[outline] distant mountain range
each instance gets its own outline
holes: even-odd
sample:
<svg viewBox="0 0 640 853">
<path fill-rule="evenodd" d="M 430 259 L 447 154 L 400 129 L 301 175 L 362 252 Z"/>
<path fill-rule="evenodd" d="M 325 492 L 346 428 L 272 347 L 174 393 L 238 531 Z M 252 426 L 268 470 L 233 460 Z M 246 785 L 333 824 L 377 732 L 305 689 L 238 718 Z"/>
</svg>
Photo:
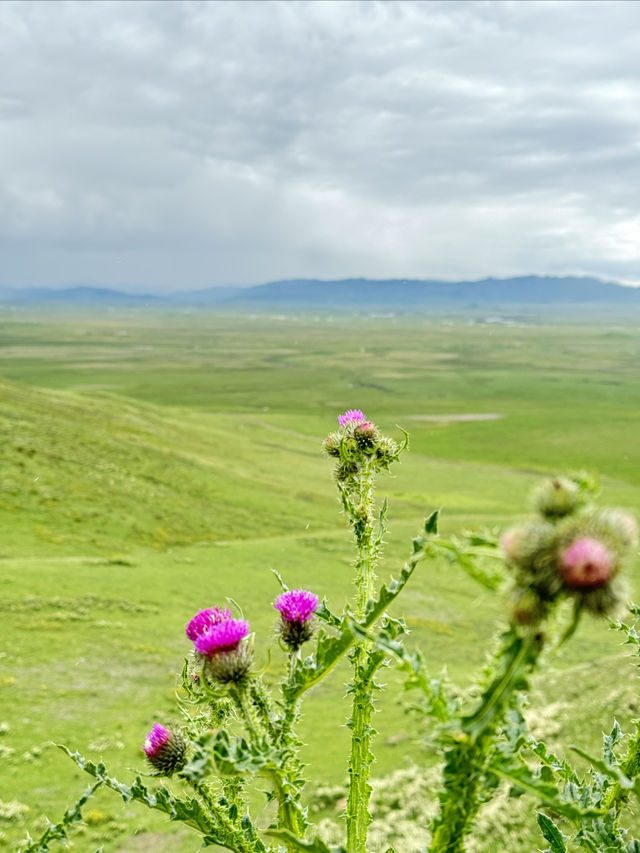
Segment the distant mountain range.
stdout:
<svg viewBox="0 0 640 853">
<path fill-rule="evenodd" d="M 374 280 L 365 278 L 334 280 L 300 279 L 277 281 L 245 288 L 221 287 L 159 295 L 130 294 L 106 288 L 83 286 L 61 289 L 32 288 L 0 290 L 0 303 L 28 306 L 52 305 L 103 306 L 146 306 L 169 307 L 174 306 L 223 307 L 240 310 L 249 309 L 342 310 L 380 310 L 400 312 L 438 308 L 494 308 L 512 306 L 538 306 L 596 304 L 607 304 L 613 306 L 640 306 L 640 289 L 588 277 L 564 276 L 525 276 L 503 279 L 488 278 L 476 281 L 447 282 L 438 280 L 392 279 Z"/>
</svg>

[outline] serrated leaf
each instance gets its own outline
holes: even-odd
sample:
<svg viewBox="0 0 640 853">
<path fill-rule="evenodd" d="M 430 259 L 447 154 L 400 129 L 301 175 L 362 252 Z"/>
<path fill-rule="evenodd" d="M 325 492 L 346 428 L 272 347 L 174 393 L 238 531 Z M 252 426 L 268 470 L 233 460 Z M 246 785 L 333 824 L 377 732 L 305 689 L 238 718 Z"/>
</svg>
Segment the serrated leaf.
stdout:
<svg viewBox="0 0 640 853">
<path fill-rule="evenodd" d="M 231 839 L 228 832 L 218 827 L 204 809 L 198 800 L 190 797 L 182 798 L 173 795 L 163 784 L 150 791 L 138 775 L 130 787 L 108 775 L 104 763 L 96 765 L 77 752 L 72 752 L 64 746 L 58 746 L 64 752 L 83 770 L 106 786 L 120 794 L 125 802 L 139 801 L 151 809 L 160 811 L 169 816 L 170 820 L 179 821 L 195 829 L 207 838 L 212 839 L 221 846 L 230 848 Z"/>
<path fill-rule="evenodd" d="M 275 767 L 282 765 L 282 755 L 281 751 L 271 746 L 266 739 L 256 744 L 250 744 L 242 737 L 232 737 L 224 730 L 219 730 L 213 737 L 212 754 L 216 767 L 221 774 L 230 776 L 234 775 L 255 774 L 268 767 Z"/>
<path fill-rule="evenodd" d="M 566 853 L 567 849 L 565 843 L 566 837 L 560 831 L 552 820 L 543 813 L 536 813 L 537 821 L 543 836 L 550 845 L 550 853 Z"/>
<path fill-rule="evenodd" d="M 24 848 L 23 853 L 45 853 L 49 850 L 48 842 L 55 840 L 67 840 L 67 831 L 73 824 L 84 822 L 81 809 L 92 796 L 96 790 L 102 786 L 103 781 L 97 781 L 82 794 L 75 804 L 66 810 L 62 818 L 57 824 L 48 820 L 46 829 L 39 839 L 34 841 L 28 834 L 27 838 L 28 846 Z"/>
<path fill-rule="evenodd" d="M 606 763 L 610 766 L 617 766 L 618 762 L 614 752 L 615 747 L 623 740 L 623 732 L 617 720 L 614 720 L 614 724 L 611 733 L 603 736 L 603 757 Z"/>
<path fill-rule="evenodd" d="M 424 530 L 427 535 L 436 535 L 438 532 L 440 509 L 436 509 L 425 519 Z"/>
<path fill-rule="evenodd" d="M 565 795 L 566 791 L 560 792 L 555 785 L 543 780 L 537 776 L 523 763 L 502 759 L 494 760 L 490 763 L 490 770 L 498 776 L 505 779 L 538 798 L 543 804 L 559 814 L 574 820 L 581 820 L 587 817 L 597 817 L 603 814 L 604 810 L 581 805 L 577 802 L 569 800 Z"/>
<path fill-rule="evenodd" d="M 610 765 L 604 760 L 592 756 L 588 753 L 577 746 L 571 745 L 569 748 L 590 763 L 593 768 L 616 781 L 623 789 L 630 789 L 634 787 L 634 783 L 623 774 L 618 767 Z"/>
<path fill-rule="evenodd" d="M 330 611 L 326 603 L 326 599 L 323 599 L 316 608 L 315 615 L 317 618 L 335 628 L 339 627 L 341 623 L 341 619 Z"/>
</svg>

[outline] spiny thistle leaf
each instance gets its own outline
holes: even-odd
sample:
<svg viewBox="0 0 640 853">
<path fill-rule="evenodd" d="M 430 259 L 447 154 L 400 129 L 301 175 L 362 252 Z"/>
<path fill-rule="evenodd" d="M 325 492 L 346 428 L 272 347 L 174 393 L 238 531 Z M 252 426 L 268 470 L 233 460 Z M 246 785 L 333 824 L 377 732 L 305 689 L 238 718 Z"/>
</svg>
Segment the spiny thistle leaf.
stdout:
<svg viewBox="0 0 640 853">
<path fill-rule="evenodd" d="M 180 777 L 190 781 L 203 779 L 211 774 L 213 767 L 213 760 L 212 751 L 209 746 L 214 737 L 213 732 L 206 732 L 195 739 L 192 743 L 192 754 L 190 759 L 180 773 Z"/>
<path fill-rule="evenodd" d="M 29 846 L 24 849 L 23 853 L 45 853 L 49 850 L 48 842 L 55 840 L 67 840 L 67 831 L 72 825 L 83 822 L 83 818 L 81 810 L 86 803 L 93 795 L 95 791 L 103 785 L 103 781 L 99 780 L 89 787 L 73 806 L 66 810 L 61 820 L 56 824 L 49 822 L 47 827 L 42 835 L 36 842 L 29 838 Z"/>
<path fill-rule="evenodd" d="M 505 779 L 522 790 L 535 796 L 547 807 L 569 819 L 578 820 L 589 817 L 597 817 L 603 814 L 603 809 L 584 807 L 577 802 L 567 799 L 566 795 L 567 791 L 562 792 L 552 783 L 533 773 L 524 763 L 506 759 L 494 759 L 490 764 L 491 772 Z"/>
<path fill-rule="evenodd" d="M 586 760 L 594 769 L 618 783 L 624 789 L 630 789 L 634 787 L 634 783 L 623 774 L 618 767 L 610 764 L 606 761 L 595 757 L 578 747 L 573 745 L 569 745 L 571 750 Z"/>
<path fill-rule="evenodd" d="M 565 844 L 566 836 L 563 835 L 552 820 L 541 812 L 536 815 L 539 827 L 545 839 L 550 844 L 549 853 L 566 853 L 567 849 Z"/>
<path fill-rule="evenodd" d="M 235 848 L 229 845 L 234 841 L 229 833 L 223 829 L 219 829 L 203 808 L 199 801 L 193 798 L 180 798 L 175 796 L 162 784 L 153 791 L 149 791 L 138 775 L 130 787 L 107 775 L 106 767 L 102 762 L 96 765 L 77 752 L 72 752 L 62 745 L 58 745 L 80 768 L 95 778 L 102 784 L 120 794 L 125 802 L 138 801 L 150 808 L 164 813 L 173 821 L 179 821 L 195 829 L 208 838 L 215 839 L 215 843 L 233 850 Z"/>
<path fill-rule="evenodd" d="M 224 729 L 217 732 L 213 738 L 212 754 L 218 771 L 224 775 L 241 775 L 247 773 L 255 774 L 268 767 L 281 766 L 283 758 L 281 751 L 272 747 L 266 739 L 258 744 L 250 744 L 242 737 L 231 737 Z"/>
</svg>

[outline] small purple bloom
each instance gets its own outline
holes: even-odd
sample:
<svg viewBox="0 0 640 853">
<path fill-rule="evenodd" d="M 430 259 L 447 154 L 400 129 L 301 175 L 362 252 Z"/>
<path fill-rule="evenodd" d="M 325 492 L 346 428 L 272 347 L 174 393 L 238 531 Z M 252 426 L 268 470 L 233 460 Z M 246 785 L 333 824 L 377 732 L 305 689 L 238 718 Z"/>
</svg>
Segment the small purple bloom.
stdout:
<svg viewBox="0 0 640 853">
<path fill-rule="evenodd" d="M 275 609 L 279 611 L 283 619 L 288 622 L 305 622 L 312 618 L 318 605 L 318 596 L 308 591 L 300 589 L 286 591 L 278 596 L 274 605 Z"/>
<path fill-rule="evenodd" d="M 171 740 L 171 732 L 160 724 L 155 722 L 150 732 L 148 733 L 143 745 L 143 750 L 146 756 L 150 759 L 156 757 Z"/>
<path fill-rule="evenodd" d="M 188 638 L 194 642 L 203 632 L 212 626 L 220 623 L 229 621 L 232 617 L 231 610 L 215 607 L 199 611 L 189 622 L 186 627 L 186 634 Z"/>
<path fill-rule="evenodd" d="M 361 410 L 347 410 L 346 412 L 338 417 L 339 425 L 343 429 L 348 423 L 359 423 L 366 420 L 365 416 Z"/>
<path fill-rule="evenodd" d="M 198 652 L 210 658 L 221 652 L 236 650 L 241 640 L 249 634 L 249 625 L 247 621 L 230 618 L 207 627 L 195 640 L 195 647 Z"/>
</svg>

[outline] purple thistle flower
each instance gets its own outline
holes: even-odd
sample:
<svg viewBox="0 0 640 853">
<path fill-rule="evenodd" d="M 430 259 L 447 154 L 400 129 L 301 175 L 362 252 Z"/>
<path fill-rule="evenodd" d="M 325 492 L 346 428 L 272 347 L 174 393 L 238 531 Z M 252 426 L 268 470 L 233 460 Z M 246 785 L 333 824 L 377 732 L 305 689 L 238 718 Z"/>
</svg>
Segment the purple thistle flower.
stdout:
<svg viewBox="0 0 640 853">
<path fill-rule="evenodd" d="M 195 638 L 195 650 L 209 658 L 215 657 L 218 653 L 236 650 L 241 640 L 249 634 L 249 622 L 230 618 L 211 625 Z"/>
<path fill-rule="evenodd" d="M 361 410 L 347 410 L 346 412 L 338 417 L 339 425 L 343 429 L 348 423 L 359 423 L 366 420 L 365 416 Z"/>
<path fill-rule="evenodd" d="M 207 629 L 214 625 L 229 621 L 232 617 L 231 610 L 215 607 L 199 611 L 189 622 L 186 627 L 186 634 L 188 638 L 194 642 Z"/>
<path fill-rule="evenodd" d="M 156 775 L 171 776 L 174 772 L 182 770 L 186 764 L 187 742 L 179 732 L 169 730 L 158 723 L 154 723 L 143 744 L 143 750 L 150 764 L 156 770 Z"/>
<path fill-rule="evenodd" d="M 147 735 L 143 746 L 143 750 L 147 758 L 151 759 L 157 756 L 169 742 L 171 739 L 171 732 L 155 721 L 153 727 Z"/>
<path fill-rule="evenodd" d="M 286 591 L 278 596 L 273 607 L 278 610 L 285 621 L 290 622 L 305 622 L 312 618 L 318 605 L 318 596 L 308 591 L 300 589 Z"/>
</svg>

